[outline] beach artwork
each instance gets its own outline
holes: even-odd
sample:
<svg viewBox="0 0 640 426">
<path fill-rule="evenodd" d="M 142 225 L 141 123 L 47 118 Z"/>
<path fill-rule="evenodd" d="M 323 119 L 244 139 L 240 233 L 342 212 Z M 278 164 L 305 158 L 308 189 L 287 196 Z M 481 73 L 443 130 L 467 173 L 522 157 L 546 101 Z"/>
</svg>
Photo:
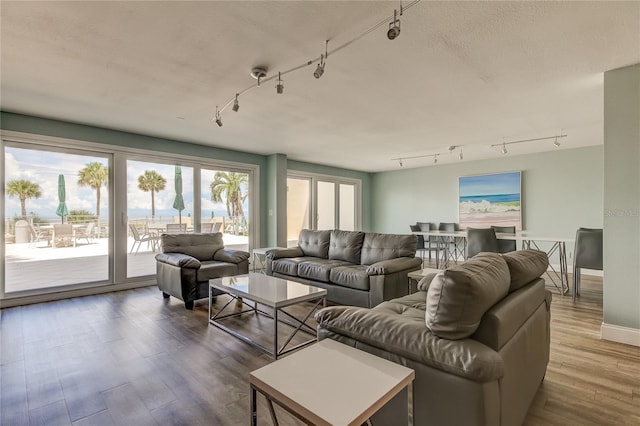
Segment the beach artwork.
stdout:
<svg viewBox="0 0 640 426">
<path fill-rule="evenodd" d="M 504 173 L 459 177 L 459 223 L 461 228 L 487 228 L 492 225 L 499 226 L 515 226 L 517 230 L 522 230 L 521 199 L 521 172 Z"/>
</svg>

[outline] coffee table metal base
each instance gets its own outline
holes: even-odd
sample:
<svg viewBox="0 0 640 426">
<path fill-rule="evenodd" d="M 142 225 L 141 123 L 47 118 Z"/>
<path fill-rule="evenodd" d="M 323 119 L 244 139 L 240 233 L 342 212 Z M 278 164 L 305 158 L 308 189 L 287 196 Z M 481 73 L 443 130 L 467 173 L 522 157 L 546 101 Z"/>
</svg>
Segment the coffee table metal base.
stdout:
<svg viewBox="0 0 640 426">
<path fill-rule="evenodd" d="M 219 311 L 212 315 L 213 287 L 209 286 L 209 323 L 215 326 L 247 343 L 259 348 L 276 359 L 281 356 L 316 342 L 316 333 L 315 329 L 308 325 L 307 321 L 312 314 L 316 311 L 319 306 L 326 307 L 326 300 L 325 296 L 321 296 L 316 299 L 314 304 L 302 319 L 296 317 L 282 308 L 273 308 L 271 313 L 259 309 L 257 303 L 253 301 L 253 306 L 246 302 L 243 298 L 227 293 L 230 299 Z M 222 323 L 223 320 L 243 315 L 244 314 L 259 314 L 265 316 L 274 320 L 273 335 L 273 348 L 271 349 L 227 326 Z M 283 323 L 295 329 L 289 334 L 281 347 L 278 344 L 278 323 Z M 299 332 L 303 332 L 314 337 L 305 341 L 293 346 L 288 347 L 294 337 Z M 223 314 L 226 308 L 234 302 L 240 302 L 249 308 L 240 311 Z M 279 314 L 283 314 L 293 322 L 289 322 L 278 318 Z"/>
</svg>

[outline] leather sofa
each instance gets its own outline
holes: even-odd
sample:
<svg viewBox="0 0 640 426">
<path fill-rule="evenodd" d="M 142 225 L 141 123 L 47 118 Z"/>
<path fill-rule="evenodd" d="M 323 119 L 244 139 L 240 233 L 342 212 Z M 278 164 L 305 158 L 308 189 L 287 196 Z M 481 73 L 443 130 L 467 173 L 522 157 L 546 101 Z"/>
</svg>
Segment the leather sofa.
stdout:
<svg viewBox="0 0 640 426">
<path fill-rule="evenodd" d="M 157 283 L 165 298 L 172 296 L 184 301 L 186 309 L 192 310 L 195 301 L 209 296 L 209 279 L 248 273 L 249 253 L 244 251 L 236 250 L 224 250 L 222 233 L 206 233 L 204 234 L 165 234 L 161 235 L 162 253 L 155 255 L 157 270 Z M 223 292 L 215 290 L 214 296 Z"/>
<path fill-rule="evenodd" d="M 544 377 L 549 359 L 551 294 L 540 277 L 547 269 L 548 261 L 545 252 L 526 250 L 505 254 L 481 253 L 467 262 L 421 280 L 418 292 L 382 304 L 372 309 L 353 307 L 331 307 L 318 311 L 315 316 L 318 323 L 318 339 L 330 338 L 414 369 L 416 374 L 413 391 L 413 425 L 502 425 L 509 426 L 522 424 L 531 403 Z M 386 404 L 373 418 L 373 424 L 406 424 L 408 415 L 406 391 Z"/>
<path fill-rule="evenodd" d="M 417 239 L 416 235 L 397 235 L 335 230 L 301 230 L 297 247 L 269 250 L 266 257 L 266 274 L 326 289 L 328 301 L 340 304 L 371 307 L 388 300 L 408 294 L 408 273 L 421 268 L 421 259 L 415 257 Z"/>
</svg>

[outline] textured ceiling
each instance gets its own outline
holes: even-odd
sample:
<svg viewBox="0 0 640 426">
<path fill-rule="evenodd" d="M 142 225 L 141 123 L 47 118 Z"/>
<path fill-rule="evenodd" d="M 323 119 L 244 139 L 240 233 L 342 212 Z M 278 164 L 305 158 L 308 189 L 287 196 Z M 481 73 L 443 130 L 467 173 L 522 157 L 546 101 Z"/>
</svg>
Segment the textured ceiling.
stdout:
<svg viewBox="0 0 640 426">
<path fill-rule="evenodd" d="M 319 57 L 328 38 L 330 51 L 391 16 L 400 2 L 363 1 L 193 2 L 1 2 L 1 106 L 4 110 L 262 154 L 284 153 L 291 159 L 367 171 L 395 169 L 399 163 L 390 159 L 446 152 L 449 145 L 464 145 L 464 161 L 501 156 L 494 143 L 566 133 L 560 149 L 603 144 L 603 72 L 640 62 L 640 2 L 419 2 L 401 16 L 402 34 L 393 42 L 386 38 L 386 24 L 328 58 L 323 78 L 313 79 L 315 64 L 284 76 L 285 94 L 277 95 L 272 80 L 240 96 L 240 111 L 224 110 L 222 129 L 211 121 L 217 105 L 224 105 L 239 92 L 255 83 L 248 73 L 256 64 L 269 66 L 269 76 Z M 510 145 L 509 155 L 554 149 L 552 140 Z M 404 167 L 432 165 L 433 158 L 404 160 Z M 459 161 L 456 155 L 442 155 L 437 164 Z"/>
</svg>

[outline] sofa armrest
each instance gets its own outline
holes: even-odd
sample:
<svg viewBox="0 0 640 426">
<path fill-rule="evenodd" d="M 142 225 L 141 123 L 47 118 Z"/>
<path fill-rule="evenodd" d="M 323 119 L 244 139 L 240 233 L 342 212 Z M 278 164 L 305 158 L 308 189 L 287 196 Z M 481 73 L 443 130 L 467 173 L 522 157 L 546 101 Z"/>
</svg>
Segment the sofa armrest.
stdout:
<svg viewBox="0 0 640 426">
<path fill-rule="evenodd" d="M 368 266 L 366 270 L 368 275 L 385 275 L 400 272 L 406 270 L 414 270 L 422 264 L 422 260 L 420 258 L 410 257 L 401 257 L 398 258 L 381 261 Z"/>
<path fill-rule="evenodd" d="M 267 253 L 267 258 L 273 260 L 281 258 L 285 258 L 300 257 L 304 256 L 304 253 L 300 247 L 289 247 L 291 248 L 275 249 L 269 250 Z"/>
<path fill-rule="evenodd" d="M 247 260 L 250 256 L 248 252 L 240 250 L 228 250 L 223 249 L 217 250 L 214 254 L 214 260 L 219 261 L 237 264 Z"/>
<path fill-rule="evenodd" d="M 183 268 L 198 269 L 201 265 L 200 261 L 193 257 L 185 254 L 179 253 L 160 253 L 155 256 L 156 261 L 178 267 Z"/>
<path fill-rule="evenodd" d="M 388 352 L 470 380 L 483 383 L 499 379 L 504 375 L 504 362 L 499 354 L 481 343 L 471 339 L 451 340 L 439 338 L 431 332 L 424 323 L 405 317 L 401 314 L 392 314 L 364 308 L 342 306 L 325 308 L 314 314 L 320 331 L 324 329 L 353 339 Z"/>
</svg>

